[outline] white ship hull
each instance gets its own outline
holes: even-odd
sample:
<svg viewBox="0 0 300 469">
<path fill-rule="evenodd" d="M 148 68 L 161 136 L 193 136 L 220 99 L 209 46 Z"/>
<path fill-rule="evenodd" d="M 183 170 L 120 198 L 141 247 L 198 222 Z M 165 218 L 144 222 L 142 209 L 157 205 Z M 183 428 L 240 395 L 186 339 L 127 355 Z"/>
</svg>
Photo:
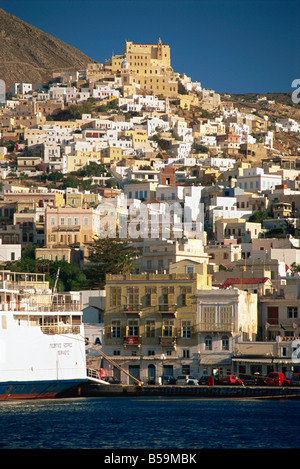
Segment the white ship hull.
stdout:
<svg viewBox="0 0 300 469">
<path fill-rule="evenodd" d="M 20 296 L 20 291 L 2 290 L 0 292 L 1 305 L 0 314 L 0 400 L 50 398 L 79 384 L 87 381 L 85 344 L 81 310 L 77 303 L 76 308 L 66 309 L 70 304 L 57 303 L 53 304 L 53 296 L 50 303 L 49 298 L 35 295 L 34 300 L 26 298 L 27 302 Z"/>
</svg>

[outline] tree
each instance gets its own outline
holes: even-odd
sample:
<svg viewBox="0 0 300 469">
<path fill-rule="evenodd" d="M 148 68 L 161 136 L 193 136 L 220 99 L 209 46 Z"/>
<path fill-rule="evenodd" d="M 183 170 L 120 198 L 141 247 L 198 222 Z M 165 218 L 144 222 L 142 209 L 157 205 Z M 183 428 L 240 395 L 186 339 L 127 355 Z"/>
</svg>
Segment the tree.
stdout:
<svg viewBox="0 0 300 469">
<path fill-rule="evenodd" d="M 300 264 L 297 265 L 296 262 L 293 262 L 290 267 L 292 274 L 293 277 L 295 274 L 295 273 L 300 272 Z"/>
<path fill-rule="evenodd" d="M 271 217 L 270 217 L 266 211 L 258 211 L 254 213 L 249 217 L 249 222 L 262 223 L 263 220 L 266 219 L 273 218 Z"/>
<path fill-rule="evenodd" d="M 131 272 L 133 268 L 132 260 L 133 260 L 135 253 L 133 246 L 124 242 L 119 238 L 111 238 L 108 237 L 104 238 L 99 238 L 95 239 L 93 244 L 88 249 L 88 259 L 91 263 L 88 267 L 85 273 L 92 287 L 103 288 L 105 284 L 105 280 L 106 274 L 125 274 Z"/>
<path fill-rule="evenodd" d="M 35 258 L 35 246 L 31 245 L 27 245 L 24 249 L 20 260 L 6 263 L 4 267 L 6 270 L 10 270 L 16 272 L 41 273 L 45 273 L 45 280 L 49 282 L 49 287 L 52 288 L 54 287 L 58 269 L 60 270 L 57 285 L 57 291 L 61 292 L 66 291 L 77 291 L 90 288 L 90 286 L 85 275 L 81 270 L 78 264 L 61 260 L 62 261 L 54 261 L 38 259 Z"/>
</svg>

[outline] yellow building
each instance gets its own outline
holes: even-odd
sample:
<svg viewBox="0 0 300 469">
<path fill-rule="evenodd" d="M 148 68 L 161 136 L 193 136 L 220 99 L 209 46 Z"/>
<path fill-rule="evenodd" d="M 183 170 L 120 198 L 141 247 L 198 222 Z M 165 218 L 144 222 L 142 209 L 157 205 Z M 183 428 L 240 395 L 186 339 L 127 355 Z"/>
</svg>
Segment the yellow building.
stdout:
<svg viewBox="0 0 300 469">
<path fill-rule="evenodd" d="M 98 194 L 94 193 L 76 192 L 78 191 L 74 190 L 66 193 L 66 205 L 73 207 L 80 207 L 85 204 L 89 206 L 93 206 L 94 207 L 98 205 L 100 200 Z"/>
<path fill-rule="evenodd" d="M 132 147 L 135 149 L 139 149 L 147 147 L 152 148 L 148 139 L 147 131 L 143 129 L 129 129 L 131 130 L 127 130 L 120 132 L 120 137 L 129 138 L 131 139 L 132 143 Z"/>
<path fill-rule="evenodd" d="M 104 316 L 105 335 L 104 350 L 109 355 L 113 355 L 115 360 L 132 375 L 144 381 L 158 382 L 159 376 L 175 376 L 188 371 L 188 374 L 196 373 L 192 365 L 197 362 L 197 326 L 196 322 L 197 310 L 195 296 L 198 290 L 202 288 L 203 277 L 197 273 L 191 274 L 149 274 L 108 275 L 106 279 L 106 310 Z M 127 379 L 123 375 L 121 380 Z"/>
<path fill-rule="evenodd" d="M 110 59 L 106 60 L 105 65 L 105 70 L 109 71 L 116 74 L 121 74 L 123 87 L 132 91 L 134 86 L 138 89 L 142 90 L 146 90 L 156 95 L 162 94 L 166 97 L 177 97 L 178 93 L 178 82 L 171 66 L 170 53 L 170 46 L 162 43 L 160 39 L 157 44 L 134 43 L 130 41 L 126 41 L 123 55 L 115 55 Z"/>
<path fill-rule="evenodd" d="M 79 250 L 75 251 L 75 250 L 67 246 L 63 247 L 51 246 L 50 248 L 46 247 L 38 248 L 37 247 L 35 253 L 36 259 L 55 261 L 65 261 L 69 263 L 74 262 L 79 263 Z"/>
<path fill-rule="evenodd" d="M 108 146 L 108 147 L 102 149 L 101 152 L 101 162 L 104 164 L 113 164 L 121 161 L 123 157 L 123 151 L 121 147 Z"/>
<path fill-rule="evenodd" d="M 43 187 L 31 188 L 26 188 L 19 186 L 10 186 L 10 188 L 4 190 L 4 195 L 3 199 L 7 202 L 27 202 L 25 203 L 35 202 L 39 207 L 43 207 L 47 205 L 51 205 L 55 207 L 61 206 L 65 206 L 64 192 L 56 189 L 52 190 Z"/>
<path fill-rule="evenodd" d="M 101 159 L 101 154 L 100 152 L 88 151 L 80 151 L 76 150 L 75 155 L 67 155 L 67 173 L 71 172 L 76 171 L 83 168 L 92 161 L 99 162 Z"/>
</svg>

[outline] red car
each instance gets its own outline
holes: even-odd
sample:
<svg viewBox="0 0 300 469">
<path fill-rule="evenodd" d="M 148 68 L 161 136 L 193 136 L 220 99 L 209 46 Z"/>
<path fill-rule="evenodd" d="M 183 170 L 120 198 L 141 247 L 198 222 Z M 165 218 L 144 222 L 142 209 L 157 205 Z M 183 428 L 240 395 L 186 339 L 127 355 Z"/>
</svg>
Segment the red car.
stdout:
<svg viewBox="0 0 300 469">
<path fill-rule="evenodd" d="M 266 385 L 277 386 L 288 385 L 290 384 L 289 380 L 287 380 L 284 374 L 280 372 L 270 372 L 267 377 Z"/>
<path fill-rule="evenodd" d="M 243 382 L 238 376 L 234 375 L 229 375 L 220 379 L 220 384 L 224 384 L 239 385 L 243 385 Z"/>
</svg>

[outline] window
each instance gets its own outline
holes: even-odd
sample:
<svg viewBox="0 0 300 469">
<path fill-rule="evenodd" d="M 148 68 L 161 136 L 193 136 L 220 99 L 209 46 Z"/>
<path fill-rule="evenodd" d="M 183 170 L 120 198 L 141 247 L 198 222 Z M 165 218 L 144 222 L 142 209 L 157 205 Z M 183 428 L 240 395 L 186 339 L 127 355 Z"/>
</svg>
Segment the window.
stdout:
<svg viewBox="0 0 300 469">
<path fill-rule="evenodd" d="M 190 375 L 190 365 L 183 365 L 182 368 L 182 375 L 186 376 L 189 375 Z"/>
<path fill-rule="evenodd" d="M 127 290 L 127 305 L 129 309 L 133 310 L 137 310 L 137 309 L 139 305 L 139 288 L 137 287 L 128 287 Z"/>
<path fill-rule="evenodd" d="M 163 287 L 162 292 L 163 299 L 163 303 L 161 306 L 161 310 L 166 311 L 167 311 L 173 306 L 174 308 L 174 287 Z"/>
<path fill-rule="evenodd" d="M 146 323 L 146 337 L 149 338 L 154 338 L 155 336 L 155 321 L 153 320 L 147 320 Z"/>
<path fill-rule="evenodd" d="M 232 306 L 220 306 L 219 310 L 220 324 L 225 325 L 230 325 L 232 322 Z"/>
<path fill-rule="evenodd" d="M 279 324 L 278 323 L 278 307 L 270 306 L 271 307 L 267 307 L 267 322 L 271 325 Z"/>
<path fill-rule="evenodd" d="M 182 305 L 184 306 L 191 305 L 191 298 L 192 288 L 190 287 L 181 287 L 181 297 Z"/>
<path fill-rule="evenodd" d="M 139 332 L 139 323 L 137 319 L 132 319 L 128 320 L 127 336 L 130 337 L 137 337 Z"/>
<path fill-rule="evenodd" d="M 89 218 L 88 220 L 88 217 L 84 217 L 84 225 L 87 226 L 88 226 L 89 223 L 88 222 Z"/>
<path fill-rule="evenodd" d="M 146 287 L 145 295 L 146 299 L 146 306 L 154 306 L 156 305 L 157 295 L 156 287 Z"/>
<path fill-rule="evenodd" d="M 111 287 L 110 292 L 110 300 L 111 306 L 120 306 L 121 304 L 121 287 Z"/>
<path fill-rule="evenodd" d="M 50 220 L 50 225 L 53 225 L 51 226 L 55 225 L 55 217 L 51 217 Z"/>
<path fill-rule="evenodd" d="M 222 339 L 222 350 L 229 350 L 229 338 L 227 336 L 223 336 Z"/>
<path fill-rule="evenodd" d="M 60 225 L 65 225 L 65 219 L 66 218 L 62 217 L 60 219 Z"/>
<path fill-rule="evenodd" d="M 166 337 L 172 337 L 173 335 L 174 320 L 167 319 L 169 320 L 164 320 L 163 325 L 163 336 Z"/>
<path fill-rule="evenodd" d="M 184 349 L 183 352 L 183 358 L 190 358 L 190 350 L 188 349 Z"/>
<path fill-rule="evenodd" d="M 298 318 L 298 308 L 296 307 L 287 307 L 287 317 L 290 318 Z"/>
<path fill-rule="evenodd" d="M 183 320 L 182 323 L 182 338 L 186 339 L 190 339 L 191 337 L 191 320 Z"/>
<path fill-rule="evenodd" d="M 78 227 L 79 223 L 79 219 L 80 218 L 76 217 L 74 219 L 74 225 L 77 225 Z"/>
<path fill-rule="evenodd" d="M 187 266 L 186 267 L 186 274 L 193 274 L 194 272 L 194 266 L 190 265 L 189 265 Z"/>
<path fill-rule="evenodd" d="M 121 324 L 120 320 L 113 320 L 111 326 L 111 337 L 114 338 L 120 338 L 121 334 Z"/>
<path fill-rule="evenodd" d="M 211 351 L 212 349 L 212 340 L 211 336 L 206 336 L 205 339 L 205 350 Z"/>
<path fill-rule="evenodd" d="M 213 306 L 204 306 L 203 309 L 203 322 L 206 324 L 214 324 L 215 320 L 215 307 Z"/>
</svg>

